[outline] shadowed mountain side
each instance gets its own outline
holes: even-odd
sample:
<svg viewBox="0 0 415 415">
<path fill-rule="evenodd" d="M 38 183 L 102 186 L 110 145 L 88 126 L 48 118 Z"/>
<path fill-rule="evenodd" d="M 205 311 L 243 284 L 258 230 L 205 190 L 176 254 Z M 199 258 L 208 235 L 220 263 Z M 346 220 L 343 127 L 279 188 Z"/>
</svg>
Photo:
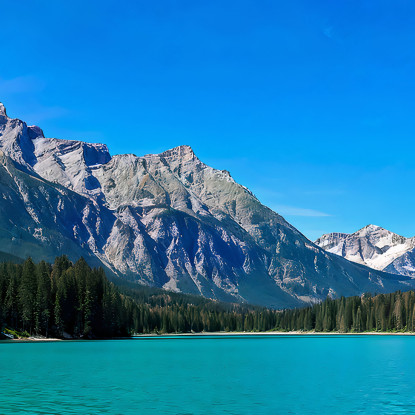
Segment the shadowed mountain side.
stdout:
<svg viewBox="0 0 415 415">
<path fill-rule="evenodd" d="M 65 253 L 73 260 L 82 255 L 91 265 L 102 264 L 120 277 L 143 284 L 229 301 L 249 302 L 277 308 L 297 306 L 322 300 L 328 296 L 355 295 L 367 292 L 385 292 L 415 287 L 415 280 L 391 276 L 353 263 L 325 251 L 311 242 L 281 216 L 262 204 L 247 188 L 235 182 L 228 171 L 214 169 L 201 162 L 189 146 L 180 146 L 157 155 L 136 156 L 131 154 L 110 156 L 106 145 L 46 138 L 40 128 L 27 126 L 23 121 L 9 118 L 4 110 L 0 115 L 0 147 L 3 151 L 0 169 L 0 250 L 23 258 L 30 255 L 37 259 L 51 259 Z"/>
<path fill-rule="evenodd" d="M 406 238 L 402 236 L 375 225 L 368 225 L 352 234 L 338 233 L 332 233 L 324 235 L 317 240 L 316 244 L 323 248 L 328 252 L 334 253 L 354 262 L 366 265 L 372 268 L 385 271 L 390 273 L 409 276 L 415 276 L 415 238 Z"/>
<path fill-rule="evenodd" d="M 14 162 L 0 151 L 0 245 L 4 253 L 21 258 L 31 257 L 37 261 L 44 260 L 52 261 L 56 255 L 67 254 L 72 260 L 84 255 L 91 264 L 99 266 L 104 265 L 96 256 L 90 246 L 85 241 L 94 239 L 94 244 L 98 250 L 105 244 L 105 240 L 99 237 L 97 229 L 104 233 L 110 231 L 102 225 L 101 218 L 105 218 L 108 223 L 115 222 L 115 217 L 107 209 L 96 207 L 91 201 L 67 189 L 26 173 L 15 166 Z"/>
</svg>

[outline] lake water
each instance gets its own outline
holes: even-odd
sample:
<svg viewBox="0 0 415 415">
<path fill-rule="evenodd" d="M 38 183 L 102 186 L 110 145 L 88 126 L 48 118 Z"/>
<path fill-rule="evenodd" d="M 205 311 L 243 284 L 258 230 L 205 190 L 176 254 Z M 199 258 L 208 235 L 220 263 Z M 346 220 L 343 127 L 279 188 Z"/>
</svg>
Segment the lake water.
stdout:
<svg viewBox="0 0 415 415">
<path fill-rule="evenodd" d="M 257 336 L 220 337 L 143 338 L 127 340 L 24 343 L 0 343 L 0 414 L 191 414 L 338 414 L 355 413 L 378 414 L 402 414 L 415 413 L 415 337 L 407 336 Z"/>
</svg>

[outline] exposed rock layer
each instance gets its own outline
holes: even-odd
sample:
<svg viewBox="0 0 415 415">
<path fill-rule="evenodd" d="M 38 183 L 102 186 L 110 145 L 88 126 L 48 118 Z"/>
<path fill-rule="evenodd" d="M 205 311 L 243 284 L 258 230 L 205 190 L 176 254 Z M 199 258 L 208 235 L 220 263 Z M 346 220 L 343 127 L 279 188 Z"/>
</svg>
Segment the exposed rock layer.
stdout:
<svg viewBox="0 0 415 415">
<path fill-rule="evenodd" d="M 377 270 L 383 270 L 387 272 L 402 275 L 415 276 L 415 237 L 407 238 L 396 234 L 378 226 L 373 225 L 369 225 L 352 234 L 338 233 L 332 233 L 324 235 L 318 239 L 315 243 L 327 251 L 341 256 L 349 260 L 357 263 L 366 265 Z"/>
<path fill-rule="evenodd" d="M 2 151 L 0 169 L 0 250 L 21 257 L 30 255 L 37 259 L 49 258 L 64 253 L 75 259 L 83 254 L 91 263 L 101 263 L 118 275 L 142 283 L 219 299 L 245 301 L 275 307 L 290 307 L 321 300 L 327 296 L 354 295 L 369 291 L 382 292 L 408 288 L 414 284 L 411 279 L 393 276 L 366 268 L 326 252 L 311 242 L 279 215 L 260 203 L 249 190 L 235 182 L 227 171 L 213 169 L 200 161 L 189 146 L 181 146 L 157 155 L 138 157 L 130 154 L 111 157 L 105 145 L 45 138 L 41 128 L 7 117 L 4 107 L 0 107 L 0 147 Z"/>
</svg>

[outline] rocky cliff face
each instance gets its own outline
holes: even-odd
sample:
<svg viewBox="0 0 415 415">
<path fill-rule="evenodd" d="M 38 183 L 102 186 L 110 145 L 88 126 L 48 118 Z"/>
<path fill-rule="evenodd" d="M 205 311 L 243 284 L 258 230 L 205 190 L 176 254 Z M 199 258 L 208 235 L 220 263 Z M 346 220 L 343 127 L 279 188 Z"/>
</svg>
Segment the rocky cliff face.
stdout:
<svg viewBox="0 0 415 415">
<path fill-rule="evenodd" d="M 407 288 L 414 285 L 410 278 L 396 277 L 366 268 L 326 252 L 311 242 L 279 215 L 260 203 L 249 190 L 235 182 L 228 171 L 213 169 L 200 161 L 189 146 L 181 146 L 157 155 L 136 156 L 130 154 L 111 157 L 105 145 L 46 138 L 41 129 L 7 117 L 4 107 L 0 105 L 0 147 L 2 151 L 0 170 L 1 193 L 0 250 L 19 256 L 32 255 L 35 259 L 48 258 L 64 253 L 75 259 L 83 254 L 90 262 L 101 263 L 118 275 L 138 282 L 223 300 L 244 301 L 275 307 L 290 307 L 320 300 L 327 296 L 352 295 L 370 291 L 381 292 Z"/>
<path fill-rule="evenodd" d="M 351 261 L 366 265 L 377 270 L 382 270 L 396 274 L 411 276 L 415 276 L 415 238 L 406 238 L 375 225 L 369 225 L 352 234 L 336 233 L 327 234 L 318 239 L 315 243 L 327 251 L 341 256 Z"/>
</svg>

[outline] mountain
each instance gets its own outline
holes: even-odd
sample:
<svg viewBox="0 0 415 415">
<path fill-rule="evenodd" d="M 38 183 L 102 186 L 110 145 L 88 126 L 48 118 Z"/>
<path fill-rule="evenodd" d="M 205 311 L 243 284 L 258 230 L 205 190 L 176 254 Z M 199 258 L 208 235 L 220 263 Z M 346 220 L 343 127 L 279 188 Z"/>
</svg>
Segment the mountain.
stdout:
<svg viewBox="0 0 415 415">
<path fill-rule="evenodd" d="M 328 252 L 336 254 L 356 263 L 363 264 L 377 270 L 381 270 L 395 274 L 411 276 L 415 276 L 415 237 L 407 238 L 396 234 L 378 226 L 373 225 L 369 225 L 352 234 L 338 233 L 332 233 L 324 235 L 314 242 Z"/>
<path fill-rule="evenodd" d="M 228 171 L 214 169 L 201 162 L 189 146 L 180 146 L 159 154 L 138 157 L 132 154 L 111 156 L 106 145 L 44 137 L 42 129 L 7 116 L 5 108 L 0 105 L 0 251 L 23 258 L 30 255 L 36 260 L 43 259 L 52 261 L 55 256 L 65 254 L 74 260 L 83 255 L 90 265 L 102 265 L 113 275 L 143 284 L 228 301 L 249 302 L 276 308 L 297 306 L 318 301 L 328 296 L 355 295 L 365 292 L 385 292 L 414 287 L 414 281 L 408 277 L 390 275 L 355 264 L 325 251 L 310 241 L 282 217 L 264 205 L 245 187 L 235 182 Z"/>
</svg>

